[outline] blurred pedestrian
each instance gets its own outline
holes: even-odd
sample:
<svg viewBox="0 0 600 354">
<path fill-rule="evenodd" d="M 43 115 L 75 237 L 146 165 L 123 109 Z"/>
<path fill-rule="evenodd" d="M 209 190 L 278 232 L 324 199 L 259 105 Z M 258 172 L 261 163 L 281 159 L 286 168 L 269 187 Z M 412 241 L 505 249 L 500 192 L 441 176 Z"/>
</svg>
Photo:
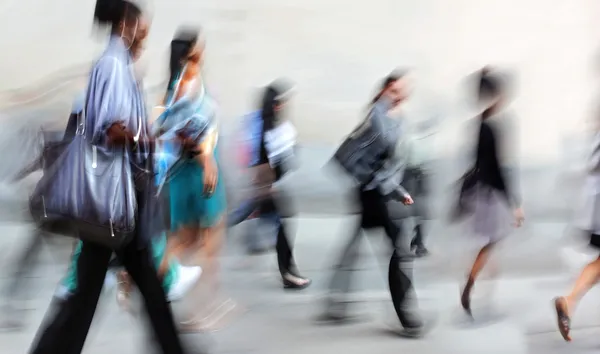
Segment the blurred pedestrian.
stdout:
<svg viewBox="0 0 600 354">
<path fill-rule="evenodd" d="M 152 166 L 152 145 L 147 124 L 142 92 L 131 69 L 131 65 L 134 60 L 131 49 L 135 42 L 143 42 L 148 35 L 149 23 L 138 6 L 126 0 L 98 0 L 94 16 L 97 23 L 111 27 L 111 36 L 106 50 L 92 68 L 86 101 L 85 114 L 86 136 L 94 145 L 96 150 L 102 152 L 110 151 L 110 145 L 127 146 L 137 146 L 136 150 L 125 150 L 132 163 Z M 57 304 L 57 309 L 43 326 L 31 349 L 31 353 L 49 354 L 80 353 L 83 349 L 95 312 L 113 250 L 102 245 L 84 241 L 77 263 L 77 291 L 62 302 Z M 149 247 L 152 236 L 149 231 L 157 225 L 153 218 L 156 205 L 152 183 L 141 176 L 136 181 L 137 218 L 134 239 L 116 253 L 141 292 L 157 342 L 163 353 L 175 354 L 184 352 L 175 325 L 171 311 L 151 258 Z M 77 163 L 82 161 L 70 161 L 67 163 Z"/>
<path fill-rule="evenodd" d="M 308 287 L 311 283 L 310 279 L 301 276 L 294 260 L 290 235 L 288 227 L 283 220 L 293 217 L 295 213 L 289 196 L 278 182 L 293 168 L 294 151 L 296 144 L 296 132 L 290 121 L 285 119 L 283 115 L 292 88 L 288 83 L 281 79 L 272 83 L 265 89 L 261 104 L 261 116 L 262 126 L 260 132 L 260 141 L 258 157 L 252 165 L 253 185 L 259 215 L 277 215 L 278 225 L 276 248 L 279 270 L 284 288 L 299 290 Z"/>
<path fill-rule="evenodd" d="M 58 225 L 54 225 L 50 222 L 44 222 L 44 223 L 33 225 L 33 229 L 28 242 L 22 251 L 17 257 L 14 269 L 6 288 L 6 297 L 5 302 L 2 307 L 4 323 L 1 325 L 7 328 L 18 329 L 24 325 L 23 313 L 16 308 L 15 303 L 22 294 L 27 281 L 27 274 L 30 273 L 37 264 L 37 258 L 46 241 L 52 236 L 51 230 L 58 231 Z M 84 105 L 85 96 L 76 98 L 74 103 L 61 141 L 54 141 L 50 139 L 43 142 L 47 149 L 42 149 L 42 154 L 17 174 L 13 182 L 17 182 L 40 170 L 46 171 L 54 164 L 54 160 L 58 157 L 56 152 L 55 145 L 66 143 L 72 139 L 77 128 L 78 117 Z"/>
<path fill-rule="evenodd" d="M 229 213 L 227 220 L 230 228 L 250 219 L 257 221 L 245 229 L 244 240 L 244 245 L 248 254 L 261 254 L 276 247 L 276 234 L 263 235 L 263 224 L 271 224 L 278 230 L 280 221 L 276 213 L 265 214 L 261 214 L 258 209 L 258 200 L 251 190 L 251 195 L 241 202 L 239 206 Z M 260 156 L 260 151 L 263 123 L 261 111 L 257 111 L 243 117 L 243 124 L 240 130 L 240 136 L 238 136 L 238 145 L 237 154 L 241 170 L 247 170 L 252 166 L 258 163 Z"/>
<path fill-rule="evenodd" d="M 510 222 L 510 208 L 514 219 L 514 226 L 520 227 L 524 220 L 524 214 L 519 196 L 515 185 L 508 176 L 506 166 L 501 163 L 501 152 L 505 143 L 506 136 L 500 133 L 497 120 L 503 119 L 503 111 L 507 97 L 506 84 L 500 75 L 485 67 L 479 73 L 477 80 L 478 90 L 477 94 L 479 103 L 483 106 L 483 111 L 479 117 L 479 130 L 473 165 L 463 178 L 459 206 L 471 215 L 474 235 L 482 245 L 469 272 L 466 283 L 461 294 L 461 304 L 466 313 L 472 316 L 471 305 L 471 294 L 478 276 L 488 262 L 491 252 L 502 239 L 509 234 Z"/>
<path fill-rule="evenodd" d="M 205 43 L 198 28 L 181 28 L 171 42 L 170 77 L 163 105 L 166 109 L 153 124 L 154 133 L 162 140 L 181 138 L 194 144 L 196 148 L 193 154 L 183 155 L 169 169 L 165 178 L 168 185 L 168 197 L 170 205 L 170 222 L 171 234 L 168 241 L 167 254 L 159 268 L 160 275 L 167 271 L 171 259 L 185 257 L 186 255 L 201 256 L 206 295 L 199 305 L 202 309 L 193 313 L 181 325 L 183 330 L 190 331 L 213 329 L 221 323 L 225 316 L 230 314 L 237 306 L 233 300 L 222 296 L 220 287 L 219 256 L 222 246 L 226 220 L 226 197 L 219 151 L 219 125 L 217 113 L 217 104 L 207 89 L 205 79 L 202 74 L 205 47 Z"/>
<path fill-rule="evenodd" d="M 582 202 L 576 215 L 576 227 L 586 235 L 589 239 L 589 245 L 597 253 L 600 249 L 600 210 L 598 207 L 600 199 L 600 126 L 595 124 L 592 129 L 592 140 L 586 166 L 586 175 L 582 187 Z M 555 298 L 554 302 L 557 318 L 558 328 L 565 341 L 571 341 L 571 318 L 580 301 L 594 285 L 596 285 L 600 276 L 600 256 L 585 266 L 574 283 L 568 295 Z"/>
<path fill-rule="evenodd" d="M 401 135 L 399 122 L 391 117 L 392 111 L 400 106 L 407 97 L 407 78 L 404 72 L 396 71 L 387 76 L 383 81 L 380 90 L 372 100 L 367 118 L 354 131 L 345 141 L 335 154 L 336 159 L 358 184 L 356 192 L 360 206 L 360 219 L 338 259 L 329 287 L 325 312 L 321 315 L 320 320 L 340 323 L 351 318 L 346 311 L 348 302 L 343 298 L 351 289 L 351 273 L 356 262 L 358 254 L 358 245 L 362 237 L 363 230 L 383 228 L 390 242 L 390 258 L 388 272 L 388 280 L 391 297 L 398 318 L 403 328 L 401 333 L 411 336 L 418 336 L 423 333 L 424 323 L 420 317 L 408 307 L 408 293 L 412 290 L 411 271 L 413 257 L 403 245 L 401 225 L 390 217 L 387 200 L 392 199 L 400 201 L 407 205 L 413 204 L 413 199 L 400 183 L 406 163 L 402 156 L 398 156 L 396 148 Z"/>
</svg>

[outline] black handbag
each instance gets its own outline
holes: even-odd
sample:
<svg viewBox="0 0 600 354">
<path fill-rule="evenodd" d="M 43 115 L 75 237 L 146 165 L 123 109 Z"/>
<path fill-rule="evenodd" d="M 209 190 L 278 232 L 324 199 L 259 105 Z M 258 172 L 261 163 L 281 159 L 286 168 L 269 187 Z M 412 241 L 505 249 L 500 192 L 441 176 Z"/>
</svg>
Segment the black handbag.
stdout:
<svg viewBox="0 0 600 354">
<path fill-rule="evenodd" d="M 118 249 L 129 243 L 133 238 L 136 227 L 137 203 L 133 172 L 125 147 L 113 147 L 106 150 L 99 149 L 89 141 L 85 134 L 85 112 L 78 116 L 77 130 L 73 139 L 50 145 L 45 153 L 54 160 L 51 166 L 45 166 L 43 175 L 30 198 L 29 205 L 32 216 L 41 224 L 54 224 L 69 225 L 70 230 L 82 240 L 96 243 L 112 249 Z"/>
<path fill-rule="evenodd" d="M 368 116 L 342 143 L 335 152 L 332 160 L 339 166 L 359 184 L 362 185 L 368 184 L 373 178 L 373 173 L 381 168 L 389 152 L 389 146 L 386 141 L 382 138 L 380 132 L 373 128 Z"/>
</svg>

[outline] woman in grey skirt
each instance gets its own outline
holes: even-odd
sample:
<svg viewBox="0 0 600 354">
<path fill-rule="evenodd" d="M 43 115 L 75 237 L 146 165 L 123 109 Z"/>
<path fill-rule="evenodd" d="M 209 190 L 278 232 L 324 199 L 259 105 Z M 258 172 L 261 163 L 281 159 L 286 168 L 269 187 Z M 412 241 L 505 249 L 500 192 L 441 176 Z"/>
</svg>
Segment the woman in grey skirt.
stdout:
<svg viewBox="0 0 600 354">
<path fill-rule="evenodd" d="M 510 223 L 509 207 L 513 209 L 516 227 L 522 224 L 524 217 L 514 186 L 510 184 L 499 161 L 499 153 L 502 141 L 498 129 L 490 119 L 498 117 L 503 107 L 504 95 L 504 89 L 502 81 L 497 75 L 490 73 L 489 69 L 485 68 L 480 71 L 478 94 L 479 101 L 485 108 L 480 117 L 480 126 L 474 166 L 468 174 L 469 181 L 464 182 L 469 186 L 467 190 L 463 189 L 463 193 L 467 193 L 472 212 L 473 230 L 475 236 L 481 239 L 482 246 L 471 268 L 461 296 L 461 306 L 471 316 L 471 308 L 470 303 L 471 293 L 478 275 L 487 263 L 490 253 L 494 246 L 508 234 Z"/>
</svg>

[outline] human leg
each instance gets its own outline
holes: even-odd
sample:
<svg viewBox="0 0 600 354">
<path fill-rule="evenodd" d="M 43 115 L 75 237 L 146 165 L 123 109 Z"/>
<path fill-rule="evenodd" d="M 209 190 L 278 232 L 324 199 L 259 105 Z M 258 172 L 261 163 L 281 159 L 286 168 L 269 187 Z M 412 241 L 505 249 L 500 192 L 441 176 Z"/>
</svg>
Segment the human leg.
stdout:
<svg viewBox="0 0 600 354">
<path fill-rule="evenodd" d="M 108 264 L 112 251 L 101 246 L 90 243 L 84 242 L 77 260 L 77 286 L 75 292 L 68 297 L 65 301 L 59 304 L 55 314 L 47 322 L 43 324 L 31 350 L 32 354 L 76 354 L 81 353 L 95 312 L 102 288 Z"/>
<path fill-rule="evenodd" d="M 158 277 L 157 271 L 152 262 L 151 254 L 148 247 L 139 247 L 136 242 L 133 242 L 119 252 L 119 256 L 127 271 L 138 288 L 144 300 L 145 307 L 151 324 L 158 343 L 164 354 L 174 354 L 183 353 L 182 345 L 178 337 L 172 313 L 165 294 L 164 290 Z"/>
</svg>

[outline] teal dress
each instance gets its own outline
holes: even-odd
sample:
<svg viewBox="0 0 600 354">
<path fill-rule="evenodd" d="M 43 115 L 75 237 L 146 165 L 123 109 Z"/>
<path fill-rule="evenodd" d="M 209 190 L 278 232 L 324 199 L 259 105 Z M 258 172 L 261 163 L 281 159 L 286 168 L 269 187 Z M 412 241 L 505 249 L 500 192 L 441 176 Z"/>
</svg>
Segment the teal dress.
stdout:
<svg viewBox="0 0 600 354">
<path fill-rule="evenodd" d="M 181 156 L 167 174 L 162 183 L 169 183 L 170 205 L 170 222 L 172 231 L 176 231 L 183 227 L 197 227 L 206 228 L 215 226 L 221 219 L 226 209 L 226 197 L 224 183 L 222 178 L 217 137 L 217 145 L 213 152 L 219 173 L 216 188 L 212 195 L 205 195 L 204 190 L 204 169 L 194 157 Z M 160 135 L 161 140 L 174 140 L 177 136 L 182 134 L 200 143 L 209 135 L 217 131 L 216 112 L 216 105 L 214 101 L 202 86 L 198 96 L 184 96 L 175 102 L 171 99 L 164 113 L 158 118 L 154 128 Z M 173 91 L 172 97 L 176 97 L 176 90 Z M 177 83 L 174 87 L 178 87 Z"/>
<path fill-rule="evenodd" d="M 188 159 L 183 161 L 177 171 L 172 177 L 169 183 L 170 203 L 171 228 L 174 232 L 183 227 L 200 227 L 205 228 L 214 226 L 222 219 L 226 206 L 226 198 L 224 184 L 219 172 L 217 184 L 214 193 L 209 196 L 205 195 L 204 190 L 204 168 L 194 159 Z M 218 149 L 215 149 L 214 153 L 217 164 L 218 171 L 221 171 L 218 156 Z"/>
</svg>

